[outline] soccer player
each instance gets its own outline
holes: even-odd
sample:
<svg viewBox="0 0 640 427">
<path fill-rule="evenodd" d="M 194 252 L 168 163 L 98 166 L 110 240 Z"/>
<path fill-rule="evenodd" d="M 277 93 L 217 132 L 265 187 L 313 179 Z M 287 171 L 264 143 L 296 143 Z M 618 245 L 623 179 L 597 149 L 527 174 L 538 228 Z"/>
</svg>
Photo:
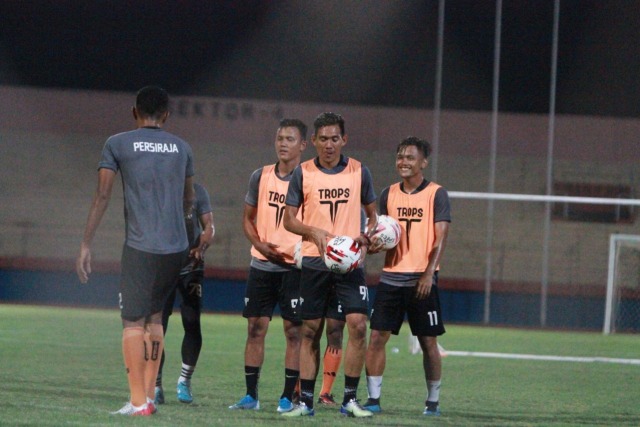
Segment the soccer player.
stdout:
<svg viewBox="0 0 640 427">
<path fill-rule="evenodd" d="M 423 352 L 423 364 L 427 388 L 426 406 L 422 414 L 431 416 L 440 415 L 439 398 L 441 379 L 441 357 L 436 338 L 445 333 L 438 294 L 438 270 L 444 251 L 451 219 L 449 198 L 446 190 L 434 182 L 427 181 L 423 175 L 431 149 L 428 142 L 414 137 L 408 137 L 399 144 L 396 151 L 396 169 L 402 180 L 384 189 L 380 196 L 380 212 L 398 220 L 402 228 L 401 240 L 396 247 L 386 252 L 384 265 L 377 288 L 370 321 L 371 334 L 366 354 L 367 385 L 369 397 L 364 407 L 374 412 L 381 412 L 380 399 L 383 374 L 386 362 L 385 346 L 391 334 L 398 335 L 406 313 L 412 334 L 417 336 Z M 381 245 L 373 238 L 370 253 L 378 252 Z"/>
<path fill-rule="evenodd" d="M 324 321 L 324 326 L 326 338 L 326 345 L 323 358 L 322 374 L 322 384 L 321 389 L 317 403 L 327 406 L 335 406 L 337 404 L 332 393 L 332 388 L 338 373 L 342 358 L 342 349 L 344 330 L 346 323 L 345 314 L 335 292 L 332 292 L 328 305 Z"/>
<path fill-rule="evenodd" d="M 181 402 L 188 404 L 193 402 L 193 397 L 191 389 L 191 381 L 199 356 L 202 345 L 201 321 L 202 295 L 202 287 L 204 275 L 204 253 L 211 244 L 215 233 L 212 210 L 209 193 L 202 185 L 194 182 L 194 187 L 196 198 L 193 215 L 185 220 L 188 236 L 192 251 L 199 247 L 202 251 L 200 260 L 190 256 L 182 270 L 175 287 L 165 302 L 162 318 L 163 332 L 166 336 L 169 319 L 172 313 L 177 291 L 182 299 L 180 309 L 184 334 L 181 349 L 182 364 L 181 373 L 177 383 L 177 399 Z M 162 373 L 165 360 L 165 352 L 163 351 L 155 386 L 155 404 L 163 404 L 165 400 L 164 392 L 162 386 Z"/>
<path fill-rule="evenodd" d="M 300 163 L 302 153 L 306 147 L 307 126 L 299 119 L 282 119 L 276 133 L 275 146 L 278 162 L 255 170 L 250 178 L 243 216 L 244 233 L 252 245 L 251 251 L 252 257 L 245 295 L 245 304 L 243 315 L 248 321 L 248 326 L 244 357 L 246 395 L 228 409 L 259 410 L 258 383 L 264 356 L 265 339 L 275 306 L 279 304 L 286 341 L 285 360 L 285 378 L 284 389 L 280 397 L 277 411 L 283 413 L 293 410 L 293 394 L 299 379 L 300 319 L 298 312 L 300 270 L 295 267 L 293 256 L 295 244 L 300 240 L 298 236 L 285 230 L 282 221 L 285 199 L 293 171 Z"/>
<path fill-rule="evenodd" d="M 91 270 L 91 245 L 97 229 L 108 206 L 116 174 L 121 171 L 124 191 L 126 235 L 122 253 L 119 304 L 123 326 L 122 348 L 130 392 L 130 401 L 114 414 L 131 415 L 150 415 L 157 410 L 153 402 L 155 382 L 163 349 L 162 312 L 164 302 L 174 286 L 190 250 L 185 225 L 185 216 L 191 215 L 194 199 L 193 178 L 194 172 L 191 148 L 185 141 L 161 129 L 169 115 L 167 92 L 158 87 L 148 86 L 138 90 L 135 105 L 132 110 L 137 129 L 111 136 L 105 143 L 98 169 L 98 183 L 88 217 L 75 269 L 81 283 L 87 283 Z M 201 260 L 203 246 L 193 249 L 192 256 Z"/>
<path fill-rule="evenodd" d="M 356 399 L 357 389 L 363 367 L 366 348 L 366 328 L 368 305 L 368 295 L 363 268 L 357 268 L 343 275 L 330 272 L 324 263 L 323 259 L 328 239 L 338 235 L 347 235 L 354 238 L 365 254 L 368 238 L 361 234 L 360 213 L 363 206 L 369 222 L 369 229 L 373 229 L 376 221 L 376 197 L 369 169 L 358 161 L 340 154 L 347 141 L 344 119 L 340 115 L 330 112 L 321 114 L 315 119 L 312 140 L 318 155 L 313 159 L 302 163 L 294 172 L 287 194 L 284 221 L 285 229 L 303 237 L 300 294 L 302 323 L 300 357 L 301 396 L 299 405 L 284 416 L 314 416 L 314 391 L 319 362 L 319 341 L 322 334 L 323 323 L 331 293 L 335 292 L 345 312 L 348 337 L 344 358 L 345 387 L 341 410 L 343 414 L 358 417 L 372 416 L 371 412 L 362 408 Z M 302 218 L 297 217 L 302 210 Z"/>
<path fill-rule="evenodd" d="M 336 378 L 342 359 L 342 352 L 343 334 L 346 321 L 341 303 L 335 298 L 331 298 L 327 312 L 325 322 L 325 331 L 327 343 L 323 358 L 323 371 L 321 391 L 317 402 L 322 405 L 331 406 L 336 405 L 332 392 L 332 388 Z M 363 209 L 361 209 L 361 231 L 365 231 L 367 218 Z"/>
</svg>

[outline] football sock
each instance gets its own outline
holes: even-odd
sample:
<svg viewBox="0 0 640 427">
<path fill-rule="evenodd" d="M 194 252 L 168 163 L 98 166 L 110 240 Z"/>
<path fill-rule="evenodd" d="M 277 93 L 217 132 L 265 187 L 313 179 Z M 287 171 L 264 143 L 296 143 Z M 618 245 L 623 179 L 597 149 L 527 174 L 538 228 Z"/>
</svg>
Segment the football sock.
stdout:
<svg viewBox="0 0 640 427">
<path fill-rule="evenodd" d="M 299 371 L 285 368 L 285 379 L 284 390 L 280 398 L 285 397 L 292 401 L 294 391 L 297 385 L 299 377 Z"/>
<path fill-rule="evenodd" d="M 165 353 L 163 350 L 162 354 L 159 368 L 158 373 L 156 379 L 156 387 L 162 387 L 162 375 L 165 358 Z"/>
<path fill-rule="evenodd" d="M 144 371 L 147 396 L 151 399 L 155 399 L 155 386 L 160 365 L 164 342 L 163 328 L 161 324 L 148 324 L 145 335 L 145 346 L 146 352 L 145 356 L 146 360 L 145 373 Z"/>
<path fill-rule="evenodd" d="M 257 389 L 258 387 L 258 382 L 260 375 L 260 367 L 245 366 L 245 373 L 246 393 L 255 399 L 257 399 L 258 393 Z"/>
<path fill-rule="evenodd" d="M 144 327 L 128 327 L 123 329 L 122 342 L 123 355 L 130 391 L 131 404 L 135 406 L 140 406 L 146 404 L 146 387 L 144 374 L 146 362 L 145 357 Z"/>
<path fill-rule="evenodd" d="M 441 383 L 440 379 L 439 381 L 427 381 L 427 402 L 436 402 L 436 404 L 439 400 L 439 394 Z"/>
<path fill-rule="evenodd" d="M 358 384 L 361 377 L 352 377 L 345 375 L 345 381 L 344 396 L 342 404 L 344 405 L 348 403 L 351 399 L 356 399 Z"/>
<path fill-rule="evenodd" d="M 324 354 L 323 363 L 323 374 L 322 387 L 319 395 L 330 394 L 340 366 L 342 355 L 342 349 L 327 346 Z"/>
<path fill-rule="evenodd" d="M 178 382 L 185 382 L 186 384 L 190 384 L 190 381 L 195 369 L 195 366 L 191 366 L 184 363 L 182 363 L 181 375 L 178 380 Z"/>
<path fill-rule="evenodd" d="M 309 409 L 313 409 L 314 399 L 315 379 L 307 380 L 301 379 L 300 382 L 301 393 L 300 394 L 300 401 L 304 403 Z"/>
<path fill-rule="evenodd" d="M 373 400 L 373 399 L 378 400 L 381 394 L 382 380 L 383 376 L 366 376 L 367 383 L 368 397 Z"/>
</svg>

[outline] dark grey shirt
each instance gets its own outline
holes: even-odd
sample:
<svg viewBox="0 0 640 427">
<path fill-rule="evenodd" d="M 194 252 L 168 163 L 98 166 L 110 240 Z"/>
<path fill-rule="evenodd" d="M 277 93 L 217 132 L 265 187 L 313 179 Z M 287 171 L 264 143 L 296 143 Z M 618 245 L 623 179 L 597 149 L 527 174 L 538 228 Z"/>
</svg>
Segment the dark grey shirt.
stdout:
<svg viewBox="0 0 640 427">
<path fill-rule="evenodd" d="M 187 249 L 189 245 L 186 231 L 183 208 L 184 186 L 186 177 L 194 176 L 193 158 L 191 147 L 183 140 L 161 129 L 155 128 L 140 128 L 135 130 L 114 135 L 107 139 L 103 149 L 98 169 L 105 168 L 121 172 L 125 205 L 124 210 L 126 229 L 125 244 L 135 249 L 147 252 L 161 254 L 177 253 Z"/>
<path fill-rule="evenodd" d="M 200 216 L 212 212 L 212 208 L 209 193 L 203 186 L 198 183 L 194 183 L 194 187 L 196 198 L 194 206 L 194 215 L 189 219 L 185 219 L 187 227 L 187 233 L 190 244 L 190 248 L 194 248 L 198 246 L 200 242 L 200 236 L 203 230 L 200 221 Z M 196 261 L 190 257 L 187 263 L 180 273 L 182 275 L 191 273 L 195 271 L 204 271 L 204 260 Z"/>
</svg>

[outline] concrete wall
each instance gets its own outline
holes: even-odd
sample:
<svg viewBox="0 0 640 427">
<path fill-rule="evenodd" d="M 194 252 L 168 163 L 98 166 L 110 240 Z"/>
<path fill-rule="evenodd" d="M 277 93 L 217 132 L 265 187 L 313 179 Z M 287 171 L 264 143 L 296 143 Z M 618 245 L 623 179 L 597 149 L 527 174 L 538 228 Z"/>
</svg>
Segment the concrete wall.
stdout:
<svg viewBox="0 0 640 427">
<path fill-rule="evenodd" d="M 109 135 L 134 127 L 131 111 L 134 93 L 83 92 L 0 87 L 0 234 L 0 258 L 60 258 L 72 269 L 96 183 L 96 168 L 102 146 Z M 339 105 L 299 104 L 263 101 L 190 97 L 174 99 L 167 129 L 187 139 L 194 149 L 198 180 L 210 188 L 217 232 L 214 247 L 206 254 L 209 267 L 245 271 L 249 260 L 249 245 L 242 234 L 240 219 L 249 176 L 254 169 L 274 161 L 273 141 L 279 117 L 300 117 L 311 127 L 314 116 L 324 111 L 337 111 L 346 118 L 349 141 L 344 153 L 361 160 L 371 168 L 377 192 L 397 180 L 393 151 L 403 136 L 416 135 L 432 140 L 432 111 Z M 553 156 L 553 177 L 565 181 L 626 184 L 640 195 L 640 120 L 608 118 L 557 116 Z M 443 111 L 438 156 L 431 161 L 438 171 L 436 180 L 451 191 L 486 191 L 489 178 L 491 114 L 484 112 Z M 545 194 L 547 160 L 548 124 L 547 116 L 504 114 L 499 115 L 495 192 Z M 613 233 L 640 234 L 640 221 L 616 224 L 552 221 L 550 253 L 550 279 L 554 285 L 604 286 L 609 235 Z M 495 280 L 507 283 L 538 283 L 541 272 L 544 203 L 496 202 L 493 259 Z M 441 275 L 447 279 L 482 282 L 485 278 L 487 202 L 453 199 L 453 224 Z M 94 243 L 94 261 L 118 263 L 123 239 L 122 194 L 119 184 Z M 379 272 L 381 256 L 369 258 L 369 273 Z M 311 145 L 304 158 L 309 158 L 316 152 Z"/>
</svg>

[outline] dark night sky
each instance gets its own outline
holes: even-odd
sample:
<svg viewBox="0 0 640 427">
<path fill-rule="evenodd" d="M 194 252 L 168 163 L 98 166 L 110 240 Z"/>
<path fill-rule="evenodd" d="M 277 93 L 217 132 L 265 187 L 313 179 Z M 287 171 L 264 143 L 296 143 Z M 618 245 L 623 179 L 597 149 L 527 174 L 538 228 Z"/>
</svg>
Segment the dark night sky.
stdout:
<svg viewBox="0 0 640 427">
<path fill-rule="evenodd" d="M 434 0 L 372 1 L 253 1 L 138 1 L 134 2 L 4 1 L 0 6 L 0 84 L 61 88 L 133 91 L 146 84 L 160 84 L 172 94 L 429 108 L 434 105 L 438 2 Z M 556 112 L 560 113 L 633 117 L 640 116 L 640 90 L 636 80 L 640 64 L 640 1 L 561 0 Z M 553 8 L 552 0 L 504 0 L 503 9 L 499 107 L 502 111 L 547 113 L 549 109 Z M 494 48 L 495 2 L 488 0 L 447 0 L 445 24 L 442 105 L 444 109 L 491 110 Z"/>
</svg>

